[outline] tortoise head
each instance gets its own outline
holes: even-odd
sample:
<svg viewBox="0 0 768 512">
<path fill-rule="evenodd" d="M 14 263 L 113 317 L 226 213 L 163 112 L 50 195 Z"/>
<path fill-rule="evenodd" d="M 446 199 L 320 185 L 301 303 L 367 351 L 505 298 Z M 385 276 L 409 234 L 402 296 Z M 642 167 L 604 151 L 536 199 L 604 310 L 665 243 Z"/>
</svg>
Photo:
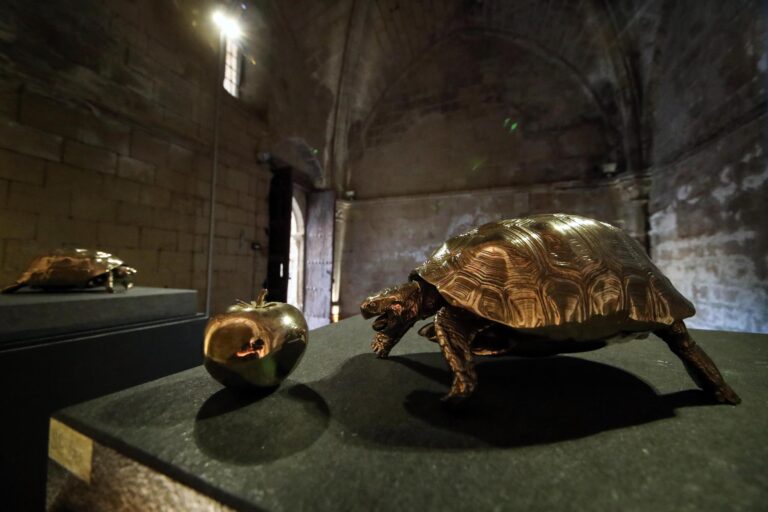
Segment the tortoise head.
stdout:
<svg viewBox="0 0 768 512">
<path fill-rule="evenodd" d="M 385 289 L 365 299 L 361 305 L 361 313 L 365 319 L 379 316 L 373 323 L 373 329 L 378 332 L 374 337 L 373 348 L 380 357 L 386 357 L 392 348 L 421 315 L 422 290 L 419 282 L 409 282 L 401 285 Z"/>
<path fill-rule="evenodd" d="M 132 281 L 133 275 L 137 273 L 137 270 L 133 268 L 123 264 L 111 270 L 113 274 L 115 283 L 120 284 L 125 287 L 126 290 L 131 288 L 134 286 Z"/>
</svg>

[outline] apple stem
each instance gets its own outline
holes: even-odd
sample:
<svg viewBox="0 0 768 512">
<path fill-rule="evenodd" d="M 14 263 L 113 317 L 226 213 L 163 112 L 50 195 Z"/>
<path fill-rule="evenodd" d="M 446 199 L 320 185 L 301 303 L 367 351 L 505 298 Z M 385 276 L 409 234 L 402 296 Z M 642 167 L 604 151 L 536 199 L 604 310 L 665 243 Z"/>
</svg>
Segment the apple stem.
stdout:
<svg viewBox="0 0 768 512">
<path fill-rule="evenodd" d="M 268 293 L 268 289 L 262 289 L 259 293 L 259 294 L 255 302 L 257 306 L 263 306 L 265 302 L 266 297 Z"/>
</svg>

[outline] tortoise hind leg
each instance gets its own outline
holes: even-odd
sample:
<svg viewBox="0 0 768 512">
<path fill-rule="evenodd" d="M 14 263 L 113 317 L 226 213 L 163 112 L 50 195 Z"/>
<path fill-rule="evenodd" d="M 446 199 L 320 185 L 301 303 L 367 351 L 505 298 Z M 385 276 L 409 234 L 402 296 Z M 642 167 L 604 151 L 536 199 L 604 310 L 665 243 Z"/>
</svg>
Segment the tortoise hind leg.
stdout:
<svg viewBox="0 0 768 512">
<path fill-rule="evenodd" d="M 107 280 L 105 285 L 106 287 L 107 292 L 112 293 L 116 292 L 115 291 L 114 284 L 114 275 L 112 271 L 107 272 Z"/>
<path fill-rule="evenodd" d="M 465 312 L 449 307 L 443 307 L 436 313 L 434 324 L 435 334 L 443 354 L 453 374 L 453 383 L 450 391 L 442 400 L 450 405 L 458 405 L 473 393 L 477 385 L 477 375 L 474 368 L 474 362 L 471 347 L 472 337 L 476 331 L 473 327 L 474 322 Z"/>
<path fill-rule="evenodd" d="M 723 403 L 729 403 L 735 405 L 741 402 L 740 398 L 726 382 L 714 363 L 704 351 L 691 337 L 683 321 L 679 319 L 670 326 L 654 331 L 656 335 L 666 342 L 672 351 L 681 359 L 692 378 L 700 388 L 714 395 L 717 401 Z"/>
<path fill-rule="evenodd" d="M 26 286 L 26 282 L 17 282 L 13 284 L 3 288 L 0 291 L 0 293 L 5 294 L 7 294 L 15 292 L 20 289 Z"/>
</svg>

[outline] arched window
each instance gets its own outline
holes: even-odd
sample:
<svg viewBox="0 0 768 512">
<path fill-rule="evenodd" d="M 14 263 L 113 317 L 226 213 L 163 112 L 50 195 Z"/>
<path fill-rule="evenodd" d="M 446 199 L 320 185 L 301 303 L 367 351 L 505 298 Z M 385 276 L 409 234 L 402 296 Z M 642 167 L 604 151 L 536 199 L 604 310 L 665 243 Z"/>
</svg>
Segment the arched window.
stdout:
<svg viewBox="0 0 768 512">
<path fill-rule="evenodd" d="M 304 250 L 305 226 L 302 211 L 295 197 L 292 199 L 291 231 L 289 257 L 289 276 L 287 296 L 287 302 L 303 311 L 304 288 L 303 284 L 304 264 Z"/>
</svg>

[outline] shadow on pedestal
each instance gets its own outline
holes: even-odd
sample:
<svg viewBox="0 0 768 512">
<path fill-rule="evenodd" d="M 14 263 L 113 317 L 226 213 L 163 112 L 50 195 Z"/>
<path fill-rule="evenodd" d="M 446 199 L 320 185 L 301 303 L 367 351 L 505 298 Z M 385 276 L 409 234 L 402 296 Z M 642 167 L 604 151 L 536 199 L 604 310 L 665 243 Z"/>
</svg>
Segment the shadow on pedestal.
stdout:
<svg viewBox="0 0 768 512">
<path fill-rule="evenodd" d="M 439 399 L 449 390 L 451 375 L 440 352 L 415 354 L 380 361 L 372 354 L 359 355 L 346 362 L 337 374 L 318 383 L 316 387 L 328 400 L 335 419 L 351 431 L 356 442 L 390 448 L 425 449 L 476 449 L 486 447 L 518 447 L 577 439 L 608 430 L 624 428 L 674 417 L 676 408 L 713 403 L 702 391 L 694 390 L 660 396 L 645 382 L 631 374 L 611 366 L 572 357 L 555 357 L 539 359 L 513 358 L 486 359 L 478 364 L 479 390 L 462 411 L 452 411 L 445 408 Z"/>
<path fill-rule="evenodd" d="M 198 411 L 194 426 L 194 436 L 197 446 L 209 456 L 215 459 L 239 465 L 261 464 L 284 458 L 308 448 L 328 429 L 330 418 L 329 407 L 320 395 L 305 385 L 298 384 L 267 391 L 246 391 L 224 388 L 209 397 Z"/>
</svg>

